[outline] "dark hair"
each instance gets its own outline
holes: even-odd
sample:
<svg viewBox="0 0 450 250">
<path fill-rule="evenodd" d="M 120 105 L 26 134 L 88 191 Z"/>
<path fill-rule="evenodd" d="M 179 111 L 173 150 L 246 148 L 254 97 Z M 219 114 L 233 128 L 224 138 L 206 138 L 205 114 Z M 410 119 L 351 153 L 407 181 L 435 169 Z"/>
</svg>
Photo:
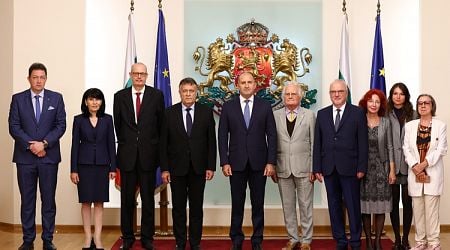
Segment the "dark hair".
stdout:
<svg viewBox="0 0 450 250">
<path fill-rule="evenodd" d="M 93 98 L 98 99 L 102 101 L 101 105 L 98 111 L 97 112 L 97 117 L 101 117 L 104 116 L 105 112 L 105 100 L 104 95 L 100 89 L 96 88 L 90 88 L 84 92 L 81 104 L 81 108 L 82 114 L 85 117 L 90 117 L 90 114 L 87 106 L 85 102 L 88 98 Z"/>
<path fill-rule="evenodd" d="M 380 107 L 378 111 L 378 116 L 384 116 L 386 112 L 387 102 L 386 98 L 384 94 L 381 90 L 376 89 L 372 89 L 368 91 L 359 102 L 359 106 L 363 109 L 366 114 L 367 112 L 367 103 L 371 98 L 374 94 L 378 96 L 380 100 Z"/>
<path fill-rule="evenodd" d="M 434 117 L 436 114 L 436 102 L 434 98 L 429 94 L 421 94 L 417 97 L 416 106 L 416 111 L 419 119 L 420 117 L 420 115 L 418 111 L 419 110 L 418 103 L 419 99 L 422 97 L 428 97 L 430 98 L 432 107 L 431 114 Z"/>
<path fill-rule="evenodd" d="M 398 88 L 402 91 L 405 97 L 405 101 L 402 108 L 403 110 L 401 117 L 398 117 L 402 124 L 412 120 L 414 117 L 414 113 L 413 106 L 410 100 L 410 93 L 407 87 L 404 83 L 400 82 L 394 84 L 391 88 L 389 94 L 387 110 L 389 114 L 391 112 L 394 110 L 394 104 L 392 98 L 393 98 L 393 94 L 395 89 Z"/>
<path fill-rule="evenodd" d="M 44 64 L 37 62 L 33 63 L 29 68 L 28 72 L 28 76 L 31 76 L 31 73 L 35 70 L 42 70 L 44 71 L 46 76 L 47 76 L 47 69 Z"/>
<path fill-rule="evenodd" d="M 186 84 L 193 85 L 197 86 L 197 85 L 196 81 L 192 78 L 191 77 L 187 77 L 187 78 L 182 79 L 179 84 L 179 87 L 181 87 L 181 86 Z"/>
</svg>

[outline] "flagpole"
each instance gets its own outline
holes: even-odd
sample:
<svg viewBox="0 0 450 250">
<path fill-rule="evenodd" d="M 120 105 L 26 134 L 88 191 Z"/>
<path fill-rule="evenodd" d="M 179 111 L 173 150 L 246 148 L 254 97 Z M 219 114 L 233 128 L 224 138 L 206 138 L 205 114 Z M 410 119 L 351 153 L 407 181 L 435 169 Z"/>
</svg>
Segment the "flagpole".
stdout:
<svg viewBox="0 0 450 250">
<path fill-rule="evenodd" d="M 168 196 L 167 185 L 163 185 L 163 186 L 160 192 L 160 199 L 159 203 L 160 207 L 160 226 L 159 230 L 155 232 L 156 235 L 163 236 L 167 236 L 172 235 L 172 233 L 168 228 L 168 204 L 169 206 Z M 158 8 L 162 10 L 162 0 L 158 0 Z"/>
</svg>

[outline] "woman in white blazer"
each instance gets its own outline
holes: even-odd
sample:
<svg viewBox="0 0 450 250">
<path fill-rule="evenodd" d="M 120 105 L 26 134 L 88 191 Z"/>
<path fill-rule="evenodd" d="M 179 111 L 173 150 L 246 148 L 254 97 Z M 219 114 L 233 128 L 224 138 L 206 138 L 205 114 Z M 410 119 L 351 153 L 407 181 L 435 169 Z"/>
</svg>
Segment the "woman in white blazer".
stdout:
<svg viewBox="0 0 450 250">
<path fill-rule="evenodd" d="M 405 159 L 409 167 L 408 180 L 408 190 L 413 202 L 413 209 L 416 232 L 415 237 L 416 245 L 412 250 L 441 250 L 439 236 L 440 232 L 439 213 L 439 209 L 440 197 L 443 191 L 444 175 L 443 157 L 447 151 L 446 125 L 441 121 L 434 118 L 436 110 L 436 103 L 433 97 L 427 94 L 420 94 L 417 100 L 416 109 L 418 113 L 419 119 L 408 122 L 405 126 L 405 134 L 403 148 Z"/>
</svg>

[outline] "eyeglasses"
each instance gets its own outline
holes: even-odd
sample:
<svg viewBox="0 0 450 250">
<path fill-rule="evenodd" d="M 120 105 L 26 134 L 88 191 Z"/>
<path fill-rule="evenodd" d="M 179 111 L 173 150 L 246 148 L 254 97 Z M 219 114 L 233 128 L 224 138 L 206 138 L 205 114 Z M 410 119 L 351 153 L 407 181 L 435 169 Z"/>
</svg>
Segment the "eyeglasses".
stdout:
<svg viewBox="0 0 450 250">
<path fill-rule="evenodd" d="M 431 105 L 431 101 L 418 101 L 417 104 L 418 106 L 427 105 L 425 106 Z"/>
<path fill-rule="evenodd" d="M 334 95 L 338 94 L 339 95 L 343 95 L 345 92 L 345 90 L 330 90 L 329 93 L 330 95 Z"/>
<path fill-rule="evenodd" d="M 132 72 L 132 74 L 131 72 L 132 76 L 137 77 L 145 77 L 149 74 L 145 72 Z"/>
</svg>

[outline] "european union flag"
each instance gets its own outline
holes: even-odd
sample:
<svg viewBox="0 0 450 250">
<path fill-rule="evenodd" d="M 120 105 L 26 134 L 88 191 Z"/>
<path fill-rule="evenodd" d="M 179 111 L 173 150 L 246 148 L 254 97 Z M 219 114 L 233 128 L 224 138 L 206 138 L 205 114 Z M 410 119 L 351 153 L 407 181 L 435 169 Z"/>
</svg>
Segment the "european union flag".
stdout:
<svg viewBox="0 0 450 250">
<path fill-rule="evenodd" d="M 155 65 L 154 80 L 154 84 L 155 88 L 161 90 L 164 96 L 165 107 L 168 107 L 172 105 L 172 101 L 169 70 L 168 57 L 165 29 L 165 24 L 163 12 L 159 8 L 159 17 L 157 39 L 156 52 Z M 156 174 L 156 182 L 157 190 L 162 184 L 160 167 L 158 167 Z"/>
<path fill-rule="evenodd" d="M 159 9 L 159 18 L 157 38 L 156 54 L 155 63 L 154 81 L 155 87 L 163 92 L 164 96 L 165 107 L 168 107 L 172 105 L 171 91 L 169 70 L 168 57 L 166 38 L 165 29 L 165 24 L 164 17 L 163 13 L 161 9 Z"/>
<path fill-rule="evenodd" d="M 378 14 L 376 18 L 376 26 L 374 44 L 372 63 L 371 79 L 370 86 L 371 89 L 378 89 L 382 91 L 386 94 L 385 74 L 384 63 L 383 51 L 381 31 L 380 24 L 380 15 Z"/>
</svg>

